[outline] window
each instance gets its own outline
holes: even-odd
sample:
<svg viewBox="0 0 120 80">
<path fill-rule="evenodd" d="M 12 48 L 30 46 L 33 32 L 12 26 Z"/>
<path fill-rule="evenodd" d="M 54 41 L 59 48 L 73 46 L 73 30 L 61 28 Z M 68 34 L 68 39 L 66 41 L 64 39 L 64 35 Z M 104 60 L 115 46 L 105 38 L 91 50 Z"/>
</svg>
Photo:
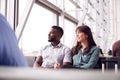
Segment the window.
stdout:
<svg viewBox="0 0 120 80">
<path fill-rule="evenodd" d="M 62 9 L 62 5 L 63 1 L 61 0 L 47 0 L 58 7 Z"/>
<path fill-rule="evenodd" d="M 73 3 L 68 0 L 65 0 L 65 12 L 66 12 L 71 15 L 75 18 L 76 18 L 76 11 L 77 7 L 76 9 L 75 5 L 71 4 Z"/>
<path fill-rule="evenodd" d="M 76 37 L 75 31 L 76 27 L 76 25 L 68 20 L 66 18 L 65 20 L 64 33 L 64 44 L 69 47 L 72 48 L 74 44 Z"/>
<path fill-rule="evenodd" d="M 72 48 L 74 44 L 76 37 L 75 28 L 76 30 L 76 24 L 75 24 L 70 21 L 66 19 L 64 19 L 64 27 L 62 26 L 60 27 L 63 27 L 64 33 L 63 38 L 62 36 L 61 42 L 67 46 L 67 47 Z M 61 17 L 59 18 L 61 19 Z M 61 20 L 60 21 L 61 24 Z"/>
<path fill-rule="evenodd" d="M 51 26 L 55 24 L 55 21 L 54 21 L 56 17 L 55 18 L 56 14 L 53 13 L 47 9 L 42 7 L 37 4 L 34 4 L 28 19 L 26 25 L 25 24 L 25 28 L 24 30 L 19 44 L 21 49 L 22 49 L 26 56 L 28 52 L 30 56 L 30 53 L 32 53 L 36 51 L 40 51 L 38 50 L 42 47 L 41 46 L 45 45 L 48 41 L 47 40 L 49 31 L 51 27 Z"/>
<path fill-rule="evenodd" d="M 19 0 L 19 22 L 20 20 L 20 19 L 24 10 L 25 6 L 26 6 L 27 0 Z"/>
</svg>

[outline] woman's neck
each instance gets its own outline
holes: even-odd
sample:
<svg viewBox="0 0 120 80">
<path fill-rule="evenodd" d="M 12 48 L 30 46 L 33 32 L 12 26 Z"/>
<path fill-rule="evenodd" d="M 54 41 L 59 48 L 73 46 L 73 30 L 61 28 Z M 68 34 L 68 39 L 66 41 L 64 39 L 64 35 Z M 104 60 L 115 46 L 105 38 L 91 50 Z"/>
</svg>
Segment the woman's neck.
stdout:
<svg viewBox="0 0 120 80">
<path fill-rule="evenodd" d="M 83 49 L 85 49 L 88 45 L 88 41 L 87 40 L 83 42 L 81 42 L 82 48 Z"/>
</svg>

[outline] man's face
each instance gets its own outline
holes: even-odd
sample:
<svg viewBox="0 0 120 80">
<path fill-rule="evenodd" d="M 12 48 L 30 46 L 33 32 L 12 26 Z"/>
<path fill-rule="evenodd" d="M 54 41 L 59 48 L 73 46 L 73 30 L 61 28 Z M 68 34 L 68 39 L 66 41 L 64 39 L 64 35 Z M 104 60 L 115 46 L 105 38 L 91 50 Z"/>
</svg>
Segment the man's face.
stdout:
<svg viewBox="0 0 120 80">
<path fill-rule="evenodd" d="M 49 42 L 53 42 L 61 39 L 59 38 L 60 36 L 57 30 L 53 28 L 52 27 L 48 35 L 48 40 Z"/>
</svg>

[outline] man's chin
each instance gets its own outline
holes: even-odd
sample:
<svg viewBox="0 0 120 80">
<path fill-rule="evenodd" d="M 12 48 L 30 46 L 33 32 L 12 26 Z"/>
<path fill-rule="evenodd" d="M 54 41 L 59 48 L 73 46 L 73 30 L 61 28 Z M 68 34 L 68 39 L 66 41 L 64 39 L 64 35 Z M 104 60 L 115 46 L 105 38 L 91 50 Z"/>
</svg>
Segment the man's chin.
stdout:
<svg viewBox="0 0 120 80">
<path fill-rule="evenodd" d="M 48 40 L 48 42 L 54 42 L 54 40 Z"/>
<path fill-rule="evenodd" d="M 53 38 L 48 39 L 48 42 L 54 42 L 55 40 L 54 36 Z"/>
<path fill-rule="evenodd" d="M 48 40 L 48 42 L 53 42 L 50 40 Z"/>
</svg>

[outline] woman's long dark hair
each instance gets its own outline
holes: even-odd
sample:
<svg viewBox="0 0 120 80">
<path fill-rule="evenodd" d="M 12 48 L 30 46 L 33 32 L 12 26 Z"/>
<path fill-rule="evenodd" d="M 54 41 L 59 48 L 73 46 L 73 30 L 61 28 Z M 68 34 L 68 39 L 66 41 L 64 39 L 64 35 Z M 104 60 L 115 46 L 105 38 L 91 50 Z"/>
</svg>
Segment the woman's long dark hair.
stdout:
<svg viewBox="0 0 120 80">
<path fill-rule="evenodd" d="M 86 33 L 84 34 L 88 35 L 87 42 L 88 40 L 88 48 L 87 52 L 89 52 L 93 46 L 96 46 L 96 43 L 94 41 L 91 30 L 88 26 L 84 25 L 78 27 L 77 26 L 76 31 L 79 30 L 81 32 Z M 82 46 L 80 42 L 76 42 L 78 43 L 72 48 L 72 53 L 73 55 L 79 53 L 77 52 L 81 49 L 79 48 L 82 48 Z"/>
</svg>

